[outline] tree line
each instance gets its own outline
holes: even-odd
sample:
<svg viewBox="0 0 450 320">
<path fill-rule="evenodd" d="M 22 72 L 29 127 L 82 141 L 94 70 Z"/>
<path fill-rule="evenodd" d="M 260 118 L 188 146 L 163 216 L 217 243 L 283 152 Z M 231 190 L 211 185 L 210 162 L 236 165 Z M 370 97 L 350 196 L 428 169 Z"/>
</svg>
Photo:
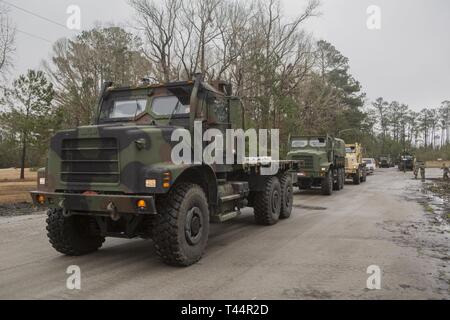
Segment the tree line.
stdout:
<svg viewBox="0 0 450 320">
<path fill-rule="evenodd" d="M 195 73 L 202 72 L 208 81 L 222 79 L 233 83 L 234 94 L 242 98 L 247 126 L 258 128 L 280 128 L 280 140 L 285 142 L 289 134 L 321 134 L 326 132 L 341 136 L 348 141 L 360 140 L 366 143 L 369 152 L 390 153 L 402 143 L 411 147 L 425 134 L 426 147 L 435 145 L 432 136 L 439 127 L 428 113 L 421 132 L 417 133 L 419 118 L 415 117 L 416 124 L 406 118 L 412 113 L 401 104 L 377 99 L 369 109 L 364 108 L 366 97 L 359 82 L 350 73 L 349 59 L 330 43 L 324 40 L 317 40 L 305 30 L 305 22 L 319 15 L 319 0 L 310 0 L 296 17 L 288 18 L 283 11 L 279 0 L 258 1 L 230 0 L 166 0 L 162 2 L 150 0 L 130 0 L 129 4 L 134 10 L 136 24 L 131 32 L 115 25 L 97 26 L 74 37 L 60 39 L 53 46 L 50 60 L 44 62 L 41 71 L 30 70 L 3 89 L 0 108 L 0 167 L 24 165 L 35 166 L 44 164 L 49 137 L 56 130 L 88 124 L 93 119 L 102 83 L 109 80 L 119 85 L 137 84 L 145 77 L 154 82 L 162 82 L 191 79 Z M 381 142 L 384 150 L 378 150 Z"/>
<path fill-rule="evenodd" d="M 437 154 L 441 154 L 437 157 L 448 158 L 447 152 L 450 141 L 450 100 L 443 101 L 439 107 L 431 108 L 424 108 L 419 112 L 412 110 L 408 105 L 395 101 L 389 102 L 380 97 L 371 104 L 371 109 L 368 114 L 374 118 L 375 129 L 374 136 L 379 142 L 378 153 L 396 155 L 404 151 L 410 151 L 417 148 L 416 152 L 425 160 L 431 159 Z M 441 152 L 430 154 L 430 150 L 440 150 Z M 425 154 L 429 153 L 430 157 Z"/>
</svg>

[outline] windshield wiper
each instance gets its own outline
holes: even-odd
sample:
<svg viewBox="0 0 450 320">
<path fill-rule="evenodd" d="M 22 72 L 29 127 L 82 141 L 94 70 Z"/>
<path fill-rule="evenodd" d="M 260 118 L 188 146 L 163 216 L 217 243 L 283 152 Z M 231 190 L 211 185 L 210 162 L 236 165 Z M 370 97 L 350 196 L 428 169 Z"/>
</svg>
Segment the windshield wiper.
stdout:
<svg viewBox="0 0 450 320">
<path fill-rule="evenodd" d="M 168 121 L 168 125 L 171 125 L 171 122 L 174 115 L 178 110 L 180 105 L 181 105 L 180 101 L 178 101 L 171 114 Z"/>
</svg>

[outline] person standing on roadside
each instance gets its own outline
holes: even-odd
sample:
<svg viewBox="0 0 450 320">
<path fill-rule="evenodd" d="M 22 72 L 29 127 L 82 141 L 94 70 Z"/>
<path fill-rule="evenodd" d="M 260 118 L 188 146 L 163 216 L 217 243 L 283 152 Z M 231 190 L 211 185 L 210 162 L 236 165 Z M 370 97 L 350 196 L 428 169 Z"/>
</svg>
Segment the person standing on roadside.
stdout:
<svg viewBox="0 0 450 320">
<path fill-rule="evenodd" d="M 445 163 L 442 166 L 443 174 L 443 178 L 444 180 L 448 180 L 449 179 L 449 175 L 450 171 L 448 167 L 447 167 Z"/>
<path fill-rule="evenodd" d="M 419 168 L 422 181 L 426 180 L 425 179 L 425 162 L 421 162 Z"/>
</svg>

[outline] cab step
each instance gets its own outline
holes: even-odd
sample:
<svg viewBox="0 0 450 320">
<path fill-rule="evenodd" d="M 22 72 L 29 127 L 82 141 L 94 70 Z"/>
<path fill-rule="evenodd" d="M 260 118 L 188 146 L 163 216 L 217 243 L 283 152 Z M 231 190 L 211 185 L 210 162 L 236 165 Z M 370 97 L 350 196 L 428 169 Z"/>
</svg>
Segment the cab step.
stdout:
<svg viewBox="0 0 450 320">
<path fill-rule="evenodd" d="M 211 217 L 211 222 L 216 223 L 221 223 L 234 218 L 240 215 L 241 213 L 241 211 L 237 210 L 238 211 L 233 211 L 225 213 Z"/>
</svg>

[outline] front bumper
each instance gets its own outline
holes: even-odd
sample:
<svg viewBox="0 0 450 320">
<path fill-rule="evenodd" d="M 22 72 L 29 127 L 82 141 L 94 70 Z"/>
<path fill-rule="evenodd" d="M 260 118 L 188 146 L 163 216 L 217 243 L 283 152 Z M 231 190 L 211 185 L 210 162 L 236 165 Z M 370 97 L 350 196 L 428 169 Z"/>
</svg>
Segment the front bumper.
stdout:
<svg viewBox="0 0 450 320">
<path fill-rule="evenodd" d="M 121 195 L 90 194 L 62 193 L 35 191 L 30 192 L 30 193 L 35 205 L 43 207 L 48 207 L 62 209 L 69 211 L 76 212 L 103 213 L 111 213 L 112 210 L 117 213 L 130 214 L 157 214 L 154 196 Z M 140 200 L 144 200 L 146 204 L 145 208 L 138 208 L 137 203 Z M 44 197 L 44 202 L 40 203 L 38 200 L 39 195 Z"/>
<path fill-rule="evenodd" d="M 302 171 L 301 169 L 295 173 L 297 179 L 308 179 L 321 178 L 325 176 L 326 174 L 326 172 L 307 171 Z"/>
</svg>

